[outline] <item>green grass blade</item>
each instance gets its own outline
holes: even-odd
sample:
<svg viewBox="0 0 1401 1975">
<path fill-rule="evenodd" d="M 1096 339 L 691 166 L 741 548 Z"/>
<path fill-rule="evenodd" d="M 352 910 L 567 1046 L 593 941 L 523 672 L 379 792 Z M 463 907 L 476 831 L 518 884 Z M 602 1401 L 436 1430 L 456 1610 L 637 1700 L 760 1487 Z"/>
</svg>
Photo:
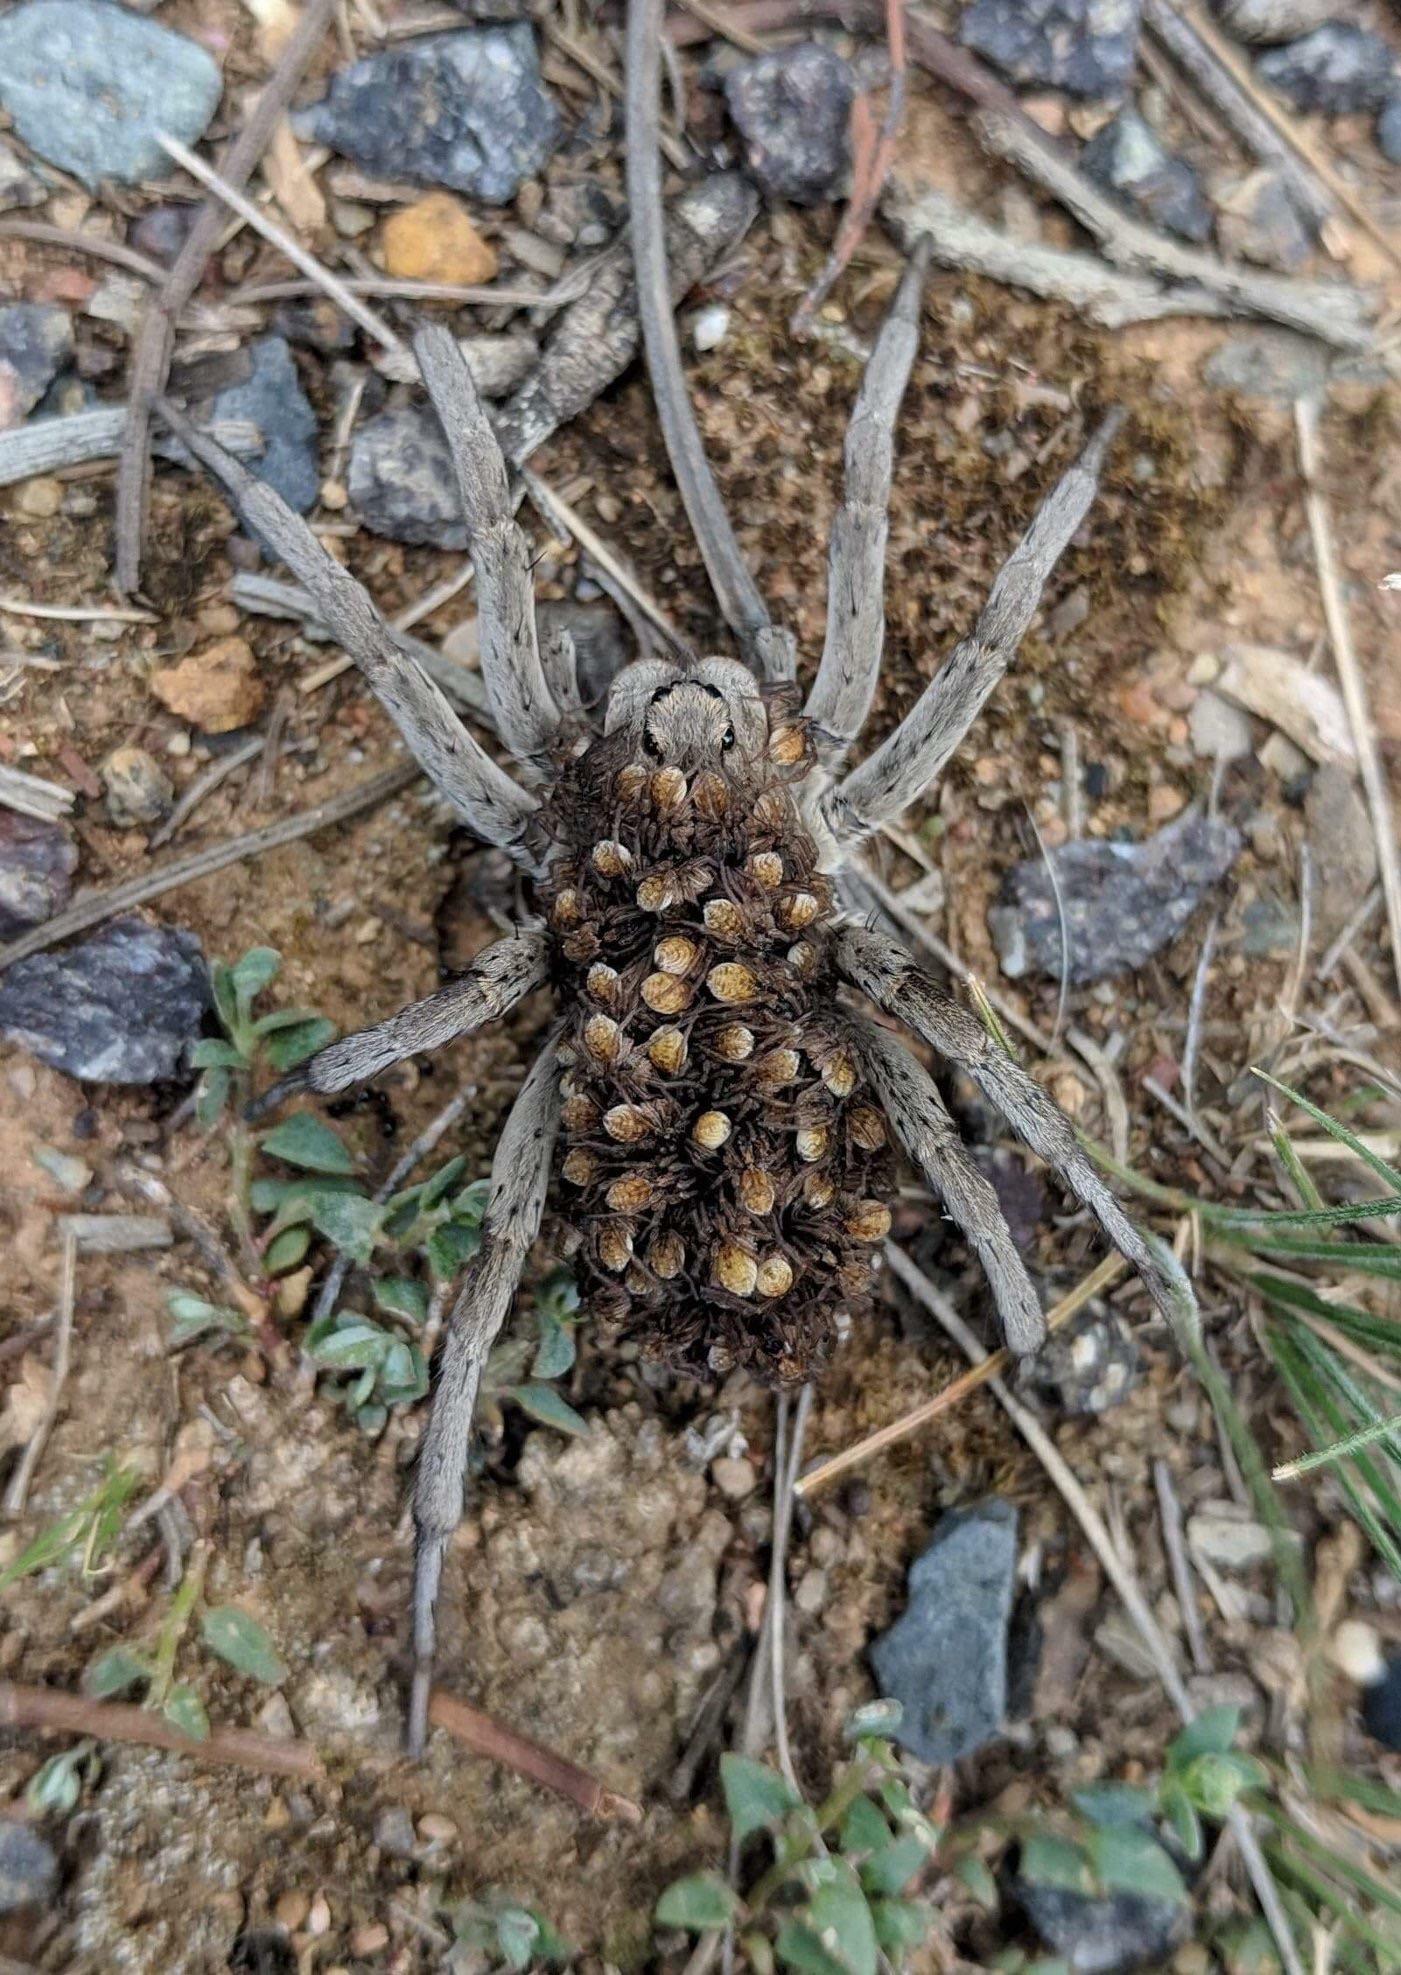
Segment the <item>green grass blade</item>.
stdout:
<svg viewBox="0 0 1401 1975">
<path fill-rule="evenodd" d="M 1276 1467 L 1273 1471 L 1273 1479 L 1277 1481 L 1293 1479 L 1344 1459 L 1390 1436 L 1401 1434 L 1401 1411 L 1386 1418 L 1375 1421 L 1327 1447 Z M 1401 1437 L 1393 1447 L 1386 1450 L 1395 1454 L 1401 1453 Z"/>
<path fill-rule="evenodd" d="M 1301 1094 L 1263 1070 L 1256 1068 L 1253 1073 L 1285 1096 L 1308 1115 L 1331 1137 L 1348 1148 L 1384 1181 L 1393 1194 L 1401 1193 L 1401 1173 L 1369 1148 L 1349 1129 Z"/>
</svg>

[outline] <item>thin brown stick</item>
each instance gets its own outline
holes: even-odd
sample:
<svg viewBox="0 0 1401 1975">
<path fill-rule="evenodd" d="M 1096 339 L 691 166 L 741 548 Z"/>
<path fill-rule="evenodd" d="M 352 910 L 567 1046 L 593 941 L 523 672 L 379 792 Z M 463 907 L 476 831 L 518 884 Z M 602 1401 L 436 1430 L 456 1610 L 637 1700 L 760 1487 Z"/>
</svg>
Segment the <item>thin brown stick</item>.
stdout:
<svg viewBox="0 0 1401 1975">
<path fill-rule="evenodd" d="M 1320 480 L 1321 452 L 1318 404 L 1315 400 L 1302 398 L 1295 401 L 1296 431 L 1306 510 L 1314 551 L 1323 610 L 1374 832 L 1396 979 L 1401 987 L 1401 862 L 1389 789 L 1380 756 L 1365 685 L 1353 640 L 1330 511 Z"/>
<path fill-rule="evenodd" d="M 795 1483 L 794 1493 L 804 1498 L 893 1445 L 914 1436 L 935 1419 L 956 1407 L 971 1393 L 1013 1365 L 1013 1355 L 1003 1347 L 916 1408 L 813 1467 Z M 1105 1258 L 1086 1278 L 1051 1308 L 1045 1319 L 1047 1334 L 1056 1331 L 1094 1297 L 1113 1284 L 1129 1265 L 1115 1253 Z"/>
<path fill-rule="evenodd" d="M 875 122 L 869 96 L 863 92 L 854 99 L 851 112 L 852 188 L 835 241 L 825 265 L 799 304 L 789 324 L 794 334 L 804 333 L 865 235 L 894 162 L 907 92 L 907 60 L 904 0 L 886 0 L 886 19 L 890 72 L 886 110 L 879 124 Z"/>
<path fill-rule="evenodd" d="M 1182 1511 L 1168 1463 L 1158 1458 L 1153 1469 L 1164 1543 L 1184 1632 L 1195 1669 L 1201 1675 L 1211 1674 L 1213 1667 L 1206 1640 L 1184 1536 Z"/>
<path fill-rule="evenodd" d="M 152 406 L 164 391 L 174 345 L 174 322 L 193 296 L 225 223 L 225 208 L 219 198 L 207 198 L 158 296 L 143 319 L 131 360 L 128 419 L 117 477 L 115 579 L 118 590 L 131 594 L 139 585 L 150 471 L 149 432 Z M 335 10 L 336 0 L 310 0 L 243 128 L 221 163 L 224 184 L 237 188 L 246 185 L 282 119 Z"/>
<path fill-rule="evenodd" d="M 187 1756 L 204 1765 L 231 1765 L 261 1773 L 315 1781 L 325 1781 L 325 1768 L 317 1750 L 309 1742 L 269 1737 L 249 1730 L 215 1728 L 201 1741 L 182 1734 L 156 1713 L 138 1705 L 98 1701 L 52 1689 L 4 1681 L 0 1683 L 0 1725 L 164 1749 Z"/>
<path fill-rule="evenodd" d="M 287 845 L 380 805 L 420 779 L 422 770 L 415 763 L 390 769 L 291 817 L 210 846 L 114 886 L 87 892 L 65 911 L 0 949 L 0 969 L 129 909 L 244 860 Z"/>
<path fill-rule="evenodd" d="M 44 1411 L 23 1451 L 6 1492 L 4 1507 L 8 1516 L 18 1516 L 24 1512 L 29 1489 L 40 1458 L 59 1413 L 63 1390 L 71 1362 L 72 1325 L 76 1298 L 76 1268 L 78 1244 L 75 1234 L 68 1230 L 62 1240 L 57 1321 L 49 1397 Z"/>
<path fill-rule="evenodd" d="M 587 1815 L 606 1822 L 641 1823 L 642 1809 L 635 1801 L 609 1789 L 595 1776 L 552 1750 L 520 1734 L 439 1688 L 434 1688 L 429 1703 L 429 1720 L 476 1754 L 505 1765 L 518 1774 L 568 1799 Z"/>
</svg>

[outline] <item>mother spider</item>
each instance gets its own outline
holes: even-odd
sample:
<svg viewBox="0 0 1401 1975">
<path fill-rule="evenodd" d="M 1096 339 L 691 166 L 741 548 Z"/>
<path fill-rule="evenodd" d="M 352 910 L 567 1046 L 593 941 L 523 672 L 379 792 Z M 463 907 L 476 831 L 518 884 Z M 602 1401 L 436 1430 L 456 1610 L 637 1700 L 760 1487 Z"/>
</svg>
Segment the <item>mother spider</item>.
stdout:
<svg viewBox="0 0 1401 1975">
<path fill-rule="evenodd" d="M 1039 1301 L 990 1184 L 968 1157 L 933 1080 L 893 1033 L 841 998 L 850 989 L 968 1072 L 1027 1144 L 1092 1212 L 1170 1318 L 1191 1295 L 1171 1256 L 1144 1238 L 1093 1168 L 1054 1101 L 890 938 L 869 928 L 854 854 L 866 837 L 924 793 L 951 757 L 1016 652 L 1053 566 L 1087 515 L 1117 419 L 1107 419 L 1041 507 L 999 574 L 983 612 L 888 740 L 852 769 L 845 762 L 872 705 L 882 653 L 884 563 L 894 424 L 914 356 L 925 252 L 913 254 L 870 358 L 846 436 L 844 497 L 831 533 L 826 639 L 810 691 L 799 705 L 792 641 L 771 624 L 715 501 L 688 408 L 665 383 L 678 374 L 670 313 L 653 304 L 661 247 L 655 145 L 636 140 L 637 101 L 655 103 L 656 47 L 641 3 L 630 26 L 629 180 L 644 327 L 666 439 L 723 606 L 749 664 L 718 656 L 640 659 L 615 678 L 597 731 L 582 704 L 569 640 L 538 641 L 526 543 L 514 520 L 506 466 L 455 339 L 443 326 L 420 327 L 414 350 L 453 457 L 477 584 L 482 675 L 499 736 L 520 768 L 519 780 L 493 762 L 397 640 L 366 593 L 277 496 L 171 409 L 162 410 L 190 449 L 225 485 L 243 522 L 288 563 L 456 815 L 521 867 L 538 914 L 438 993 L 328 1047 L 271 1094 L 340 1092 L 400 1060 L 472 1032 L 548 983 L 560 1012 L 501 1132 L 479 1252 L 468 1266 L 450 1319 L 416 1480 L 410 1751 L 424 1745 L 442 1564 L 462 1510 L 471 1425 L 483 1364 L 510 1307 L 555 1174 L 594 1313 L 632 1329 L 646 1348 L 704 1377 L 742 1363 L 775 1385 L 802 1381 L 826 1354 L 840 1316 L 862 1300 L 890 1217 L 880 1198 L 888 1133 L 919 1168 L 981 1260 L 1009 1347 L 1025 1355 L 1045 1334 Z"/>
</svg>

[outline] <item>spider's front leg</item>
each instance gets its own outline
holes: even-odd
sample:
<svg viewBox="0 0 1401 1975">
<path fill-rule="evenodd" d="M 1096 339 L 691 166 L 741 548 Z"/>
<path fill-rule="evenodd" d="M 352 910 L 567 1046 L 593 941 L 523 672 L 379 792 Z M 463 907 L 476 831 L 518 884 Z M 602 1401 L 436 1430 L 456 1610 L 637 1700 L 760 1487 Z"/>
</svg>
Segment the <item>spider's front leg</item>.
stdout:
<svg viewBox="0 0 1401 1975">
<path fill-rule="evenodd" d="M 409 1754 L 419 1756 L 425 1744 L 436 1641 L 436 1608 L 446 1549 L 462 1515 L 471 1431 L 482 1371 L 493 1343 L 512 1306 L 527 1255 L 540 1229 L 560 1115 L 559 1031 L 549 1036 L 507 1119 L 492 1164 L 490 1195 L 482 1224 L 482 1245 L 468 1266 L 449 1324 L 429 1419 L 420 1454 L 414 1496 L 416 1540 L 413 1588 L 413 1670 L 407 1736 Z"/>
<path fill-rule="evenodd" d="M 1132 1264 L 1176 1337 L 1195 1332 L 1199 1320 L 1192 1286 L 1169 1249 L 1148 1240 L 1124 1210 L 1078 1142 L 1070 1120 L 1026 1070 L 995 1043 L 972 1014 L 937 989 L 898 944 L 864 927 L 847 925 L 837 935 L 837 965 L 844 978 L 883 1011 L 901 1021 L 948 1060 L 966 1071 L 1007 1119 L 1016 1135 L 1054 1170 L 1066 1186 L 1094 1213 L 1112 1244 Z"/>
</svg>

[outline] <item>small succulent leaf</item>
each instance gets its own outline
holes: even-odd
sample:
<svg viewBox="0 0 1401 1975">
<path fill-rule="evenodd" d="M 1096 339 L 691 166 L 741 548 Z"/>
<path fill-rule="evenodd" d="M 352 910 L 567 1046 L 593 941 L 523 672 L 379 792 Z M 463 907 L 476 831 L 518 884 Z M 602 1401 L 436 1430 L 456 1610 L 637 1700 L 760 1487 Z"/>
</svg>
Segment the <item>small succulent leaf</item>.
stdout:
<svg viewBox="0 0 1401 1975">
<path fill-rule="evenodd" d="M 220 1067 L 230 1070 L 244 1070 L 248 1068 L 247 1060 L 241 1051 L 229 1041 L 217 1038 L 203 1038 L 194 1044 L 189 1053 L 190 1066 L 196 1069 L 204 1070 Z"/>
<path fill-rule="evenodd" d="M 899 1729 L 903 1716 L 903 1706 L 897 1699 L 882 1698 L 865 1704 L 853 1711 L 844 1723 L 843 1734 L 849 1740 L 863 1740 L 874 1736 L 889 1738 Z"/>
<path fill-rule="evenodd" d="M 1082 1847 L 1051 1832 L 1033 1832 L 1023 1840 L 1020 1859 L 1020 1875 L 1032 1884 L 1091 1895 L 1096 1891 L 1095 1878 L 1088 1855 Z"/>
<path fill-rule="evenodd" d="M 418 1348 L 401 1338 L 393 1342 L 386 1353 L 378 1374 L 377 1389 L 379 1397 L 387 1404 L 412 1404 L 424 1396 L 429 1388 L 425 1362 Z"/>
<path fill-rule="evenodd" d="M 1078 1810 L 1094 1824 L 1107 1826 L 1144 1825 L 1151 1821 L 1156 1802 L 1154 1792 L 1124 1784 L 1109 1782 L 1087 1786 L 1072 1793 L 1072 1800 Z"/>
<path fill-rule="evenodd" d="M 540 1423 L 577 1437 L 585 1435 L 589 1432 L 588 1424 L 559 1394 L 551 1385 L 528 1382 L 507 1388 L 502 1397 L 510 1397 L 531 1417 Z"/>
<path fill-rule="evenodd" d="M 245 1611 L 233 1604 L 205 1608 L 201 1616 L 201 1631 L 205 1644 L 235 1670 L 267 1685 L 278 1686 L 288 1678 L 288 1670 L 266 1630 Z"/>
<path fill-rule="evenodd" d="M 1178 1869 L 1166 1851 L 1151 1834 L 1135 1827 L 1097 1827 L 1091 1831 L 1086 1845 L 1097 1877 L 1106 1890 L 1136 1893 L 1171 1901 L 1186 1900 L 1187 1890 Z"/>
<path fill-rule="evenodd" d="M 562 1323 L 578 1312 L 581 1304 L 581 1297 L 577 1281 L 569 1270 L 563 1267 L 552 1270 L 536 1290 L 536 1305 L 541 1314 Z"/>
<path fill-rule="evenodd" d="M 928 1860 L 929 1850 L 915 1834 L 907 1834 L 897 1839 L 865 1862 L 860 1869 L 861 1882 L 872 1894 L 899 1895 Z"/>
<path fill-rule="evenodd" d="M 849 1871 L 815 1890 L 804 1917 L 827 1951 L 849 1975 L 877 1975 L 878 1946 L 870 1907 L 856 1876 Z"/>
<path fill-rule="evenodd" d="M 885 1848 L 891 1841 L 890 1827 L 883 1813 L 869 1797 L 861 1796 L 851 1805 L 841 1825 L 839 1841 L 842 1853 L 849 1857 L 855 1854 L 868 1857 Z"/>
<path fill-rule="evenodd" d="M 552 1965 L 562 1965 L 575 1958 L 576 1951 L 568 1941 L 550 1922 L 546 1917 L 534 1909 L 529 1909 L 537 1927 L 535 1950 L 535 1960 Z"/>
<path fill-rule="evenodd" d="M 337 1134 L 311 1112 L 293 1113 L 261 1138 L 261 1148 L 264 1153 L 310 1172 L 344 1177 L 355 1173 L 355 1160 Z"/>
<path fill-rule="evenodd" d="M 428 1312 L 429 1299 L 426 1286 L 412 1277 L 390 1276 L 375 1280 L 373 1293 L 376 1306 L 387 1314 L 397 1316 L 417 1326 L 425 1322 Z"/>
<path fill-rule="evenodd" d="M 289 1025 L 269 1035 L 264 1046 L 264 1053 L 269 1064 L 278 1071 L 285 1072 L 296 1067 L 328 1045 L 338 1034 L 337 1024 L 324 1017 L 314 1016 Z"/>
<path fill-rule="evenodd" d="M 30 1779 L 25 1792 L 26 1805 L 38 1819 L 48 1816 L 67 1817 L 77 1805 L 81 1791 L 81 1779 L 77 1769 L 84 1753 L 84 1745 L 80 1744 L 75 1748 L 61 1752 L 47 1759 Z"/>
<path fill-rule="evenodd" d="M 310 1230 L 304 1225 L 299 1224 L 281 1231 L 268 1245 L 264 1253 L 264 1267 L 269 1275 L 278 1276 L 296 1267 L 304 1258 L 310 1245 Z"/>
<path fill-rule="evenodd" d="M 800 1975 L 850 1975 L 845 1965 L 828 1952 L 817 1932 L 799 1919 L 789 1919 L 780 1926 L 774 1945 L 777 1958 L 786 1966 L 800 1971 Z"/>
<path fill-rule="evenodd" d="M 884 1899 L 872 1902 L 871 1913 L 877 1942 L 882 1949 L 898 1955 L 902 1950 L 917 1947 L 927 1939 L 933 1925 L 933 1915 L 927 1902 Z"/>
<path fill-rule="evenodd" d="M 231 968 L 231 982 L 242 1009 L 246 1010 L 251 1001 L 276 978 L 281 966 L 281 957 L 278 950 L 265 946 L 251 948 Z"/>
<path fill-rule="evenodd" d="M 196 1098 L 195 1113 L 196 1121 L 201 1127 L 208 1128 L 214 1125 L 222 1115 L 228 1102 L 231 1085 L 230 1071 L 225 1067 L 215 1066 L 204 1073 L 200 1081 Z"/>
<path fill-rule="evenodd" d="M 260 1039 L 279 1032 L 322 1019 L 314 1009 L 300 1006 L 287 1006 L 273 1010 L 252 1023 L 250 1033 Z"/>
<path fill-rule="evenodd" d="M 692 1932 L 703 1932 L 726 1927 L 739 1911 L 740 1903 L 736 1895 L 715 1872 L 702 1872 L 677 1880 L 663 1892 L 656 1904 L 655 1918 L 658 1925 L 679 1928 Z"/>
<path fill-rule="evenodd" d="M 383 1209 L 364 1196 L 355 1192 L 333 1193 L 322 1191 L 311 1197 L 311 1220 L 319 1233 L 353 1261 L 363 1265 L 369 1262 L 382 1226 Z"/>
<path fill-rule="evenodd" d="M 552 1315 L 542 1308 L 538 1310 L 539 1342 L 531 1368 L 532 1379 L 549 1380 L 565 1375 L 572 1367 L 576 1357 L 576 1345 L 573 1332 Z"/>
<path fill-rule="evenodd" d="M 1169 1745 L 1166 1758 L 1170 1769 L 1179 1769 L 1201 1754 L 1224 1754 L 1230 1750 L 1239 1729 L 1242 1711 L 1239 1705 L 1223 1704 L 1205 1710 L 1181 1730 Z"/>
<path fill-rule="evenodd" d="M 217 1014 L 226 1030 L 233 1030 L 239 1023 L 238 998 L 233 969 L 225 963 L 215 962 L 211 969 L 211 988 Z"/>
<path fill-rule="evenodd" d="M 1223 1754 L 1204 1753 L 1175 1771 L 1175 1779 L 1194 1807 L 1209 1817 L 1218 1820 L 1225 1818 L 1243 1790 L 1258 1786 L 1265 1775 L 1261 1766 L 1245 1755 L 1229 1750 Z"/>
<path fill-rule="evenodd" d="M 1000 1908 L 1001 1900 L 994 1874 L 983 1859 L 970 1855 L 958 1861 L 953 1867 L 953 1876 L 958 1879 L 975 1901 L 987 1911 L 996 1915 Z"/>
<path fill-rule="evenodd" d="M 374 1438 L 382 1432 L 387 1423 L 389 1415 L 387 1406 L 380 1403 L 368 1403 L 352 1408 L 355 1424 L 367 1437 Z M 365 1384 L 362 1378 L 361 1390 Z"/>
<path fill-rule="evenodd" d="M 1160 1802 L 1160 1812 L 1186 1857 L 1195 1864 L 1204 1855 L 1204 1837 L 1200 1818 L 1195 1807 L 1185 1792 L 1170 1779 L 1165 1779 Z"/>
<path fill-rule="evenodd" d="M 464 1221 L 449 1221 L 434 1230 L 425 1244 L 425 1251 L 434 1274 L 440 1282 L 450 1281 L 464 1264 L 477 1253 L 482 1243 L 479 1228 Z"/>
<path fill-rule="evenodd" d="M 355 1315 L 338 1313 L 324 1328 L 319 1325 L 308 1328 L 304 1347 L 314 1362 L 329 1369 L 379 1372 L 392 1342 L 391 1334 L 367 1319 Z"/>
<path fill-rule="evenodd" d="M 161 1708 L 161 1714 L 168 1723 L 190 1739 L 200 1741 L 208 1739 L 210 1726 L 204 1705 L 196 1691 L 187 1684 L 181 1683 L 173 1686 Z"/>
<path fill-rule="evenodd" d="M 741 1844 L 756 1831 L 778 1825 L 791 1812 L 800 1806 L 801 1799 L 781 1774 L 767 1765 L 728 1751 L 721 1758 L 721 1777 L 728 1815 L 735 1840 Z"/>
<path fill-rule="evenodd" d="M 119 1646 L 107 1650 L 89 1665 L 83 1677 L 83 1690 L 94 1699 L 107 1699 L 128 1691 L 150 1679 L 150 1668 L 146 1661 L 128 1649 Z"/>
<path fill-rule="evenodd" d="M 449 1160 L 423 1183 L 420 1194 L 420 1204 L 423 1211 L 429 1211 L 443 1200 L 466 1168 L 467 1161 L 465 1156 L 458 1156 Z"/>
<path fill-rule="evenodd" d="M 218 1332 L 237 1336 L 247 1333 L 249 1323 L 243 1313 L 233 1307 L 211 1303 L 191 1292 L 175 1290 L 167 1294 L 167 1310 L 171 1320 L 169 1343 L 172 1349 L 180 1347 L 209 1332 Z"/>
</svg>

